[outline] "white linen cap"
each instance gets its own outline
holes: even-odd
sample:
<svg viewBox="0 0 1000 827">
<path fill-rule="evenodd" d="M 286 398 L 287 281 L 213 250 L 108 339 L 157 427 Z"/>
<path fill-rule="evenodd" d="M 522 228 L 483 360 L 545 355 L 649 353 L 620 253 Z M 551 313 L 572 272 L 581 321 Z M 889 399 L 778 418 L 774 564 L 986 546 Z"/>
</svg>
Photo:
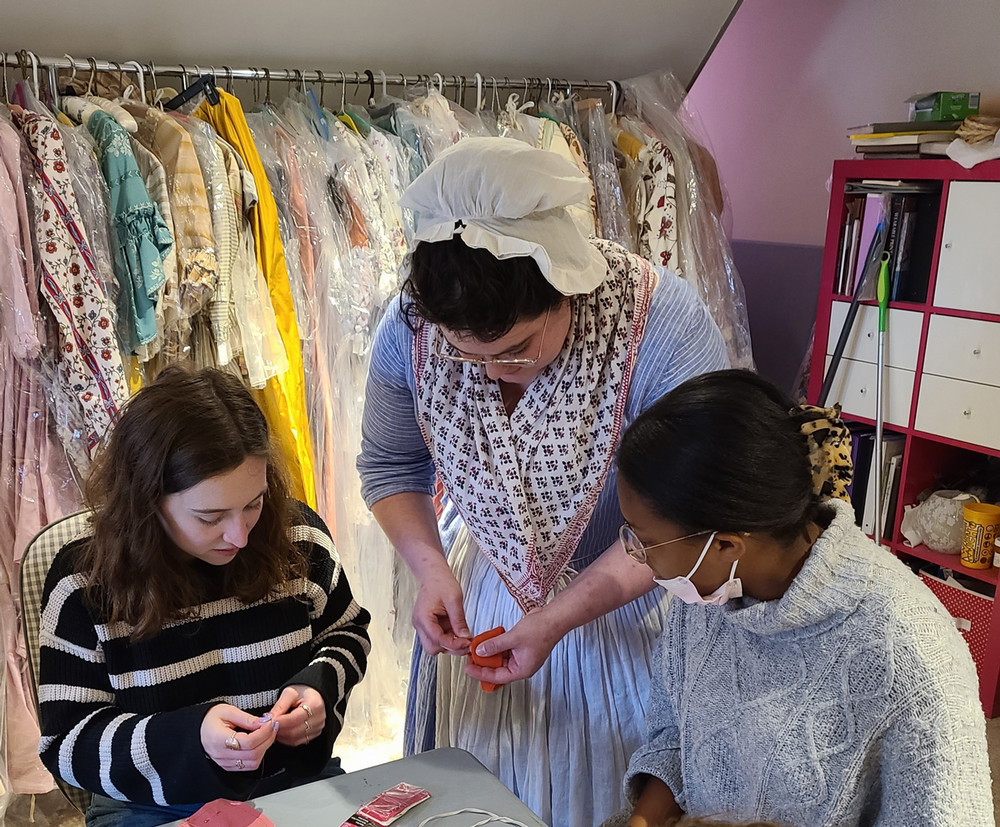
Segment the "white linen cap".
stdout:
<svg viewBox="0 0 1000 827">
<path fill-rule="evenodd" d="M 582 233 L 566 208 L 590 196 L 590 180 L 571 163 L 553 152 L 536 149 L 514 138 L 467 138 L 442 152 L 410 185 L 400 198 L 400 205 L 417 212 L 415 240 L 432 242 L 451 239 L 457 233 L 470 248 L 485 249 L 499 259 L 528 256 L 535 260 L 544 278 L 563 295 L 591 293 L 607 276 L 607 261 Z"/>
</svg>

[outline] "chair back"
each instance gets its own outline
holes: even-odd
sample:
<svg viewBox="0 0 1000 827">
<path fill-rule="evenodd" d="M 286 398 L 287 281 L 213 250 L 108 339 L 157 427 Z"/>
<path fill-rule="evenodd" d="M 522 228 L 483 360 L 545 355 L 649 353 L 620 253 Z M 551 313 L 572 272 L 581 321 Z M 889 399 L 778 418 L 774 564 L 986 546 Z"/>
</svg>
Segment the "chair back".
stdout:
<svg viewBox="0 0 1000 827">
<path fill-rule="evenodd" d="M 56 555 L 64 545 L 90 533 L 91 529 L 88 519 L 89 512 L 83 511 L 68 516 L 45 527 L 30 541 L 22 557 L 20 567 L 20 593 L 21 613 L 32 692 L 37 711 L 38 707 L 38 681 L 40 657 L 39 632 L 42 597 L 47 574 Z M 82 812 L 86 812 L 92 794 L 56 778 L 57 785 L 71 803 Z"/>
</svg>

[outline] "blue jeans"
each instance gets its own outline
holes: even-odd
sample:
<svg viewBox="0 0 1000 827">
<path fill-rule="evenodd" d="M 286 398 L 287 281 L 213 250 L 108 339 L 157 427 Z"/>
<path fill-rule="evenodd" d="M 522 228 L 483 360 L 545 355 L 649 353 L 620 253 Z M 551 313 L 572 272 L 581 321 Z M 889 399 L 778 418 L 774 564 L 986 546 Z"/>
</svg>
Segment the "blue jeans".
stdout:
<svg viewBox="0 0 1000 827">
<path fill-rule="evenodd" d="M 186 818 L 196 812 L 203 804 L 164 806 L 119 801 L 95 793 L 85 816 L 87 827 L 154 827 Z M 319 775 L 308 778 L 290 778 L 283 773 L 261 782 L 255 793 L 257 797 L 343 774 L 339 757 L 332 757 Z"/>
<path fill-rule="evenodd" d="M 171 806 L 166 807 L 150 804 L 142 804 L 115 800 L 96 793 L 86 813 L 86 827 L 155 827 L 190 816 L 200 808 L 201 804 Z"/>
</svg>

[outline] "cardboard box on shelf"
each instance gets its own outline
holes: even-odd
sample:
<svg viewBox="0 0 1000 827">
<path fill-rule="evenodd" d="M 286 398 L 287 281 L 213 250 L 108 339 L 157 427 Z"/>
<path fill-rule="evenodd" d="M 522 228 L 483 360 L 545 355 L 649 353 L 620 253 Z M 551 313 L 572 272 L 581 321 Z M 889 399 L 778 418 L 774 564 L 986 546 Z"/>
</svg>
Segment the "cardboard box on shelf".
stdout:
<svg viewBox="0 0 1000 827">
<path fill-rule="evenodd" d="M 908 99 L 909 109 L 909 121 L 915 121 L 961 120 L 970 115 L 979 114 L 980 92 L 955 92 L 937 91 L 939 92 L 917 94 Z"/>
</svg>

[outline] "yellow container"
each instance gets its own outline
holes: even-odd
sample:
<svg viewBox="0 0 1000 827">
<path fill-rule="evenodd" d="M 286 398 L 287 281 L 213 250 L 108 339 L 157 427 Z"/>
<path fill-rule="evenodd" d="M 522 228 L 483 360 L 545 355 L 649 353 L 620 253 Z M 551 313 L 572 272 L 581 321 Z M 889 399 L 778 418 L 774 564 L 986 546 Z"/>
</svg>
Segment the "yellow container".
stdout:
<svg viewBox="0 0 1000 827">
<path fill-rule="evenodd" d="M 966 567 L 976 569 L 985 569 L 991 567 L 994 550 L 994 542 L 1000 529 L 1000 506 L 987 503 L 973 503 L 964 504 L 964 529 L 961 553 L 961 564 Z"/>
</svg>

